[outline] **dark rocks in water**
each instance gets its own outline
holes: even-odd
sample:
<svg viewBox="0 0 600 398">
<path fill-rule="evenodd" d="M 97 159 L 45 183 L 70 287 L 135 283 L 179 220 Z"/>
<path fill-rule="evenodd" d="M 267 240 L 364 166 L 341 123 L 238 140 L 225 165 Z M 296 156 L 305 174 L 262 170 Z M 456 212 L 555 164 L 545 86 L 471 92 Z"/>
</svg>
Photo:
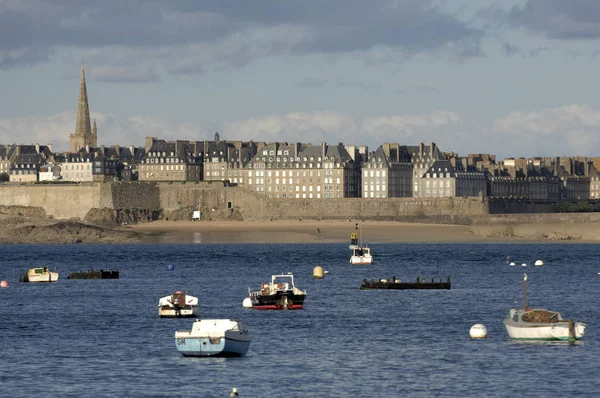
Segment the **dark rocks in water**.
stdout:
<svg viewBox="0 0 600 398">
<path fill-rule="evenodd" d="M 33 223 L 27 222 L 4 229 L 0 231 L 0 243 L 27 244 L 65 244 L 84 243 L 88 244 L 103 243 L 114 243 L 118 244 L 129 243 L 138 243 L 140 240 L 137 233 L 130 231 L 123 231 L 97 226 L 85 224 L 77 221 L 66 221 L 50 222 L 46 221 L 42 223 Z"/>
</svg>

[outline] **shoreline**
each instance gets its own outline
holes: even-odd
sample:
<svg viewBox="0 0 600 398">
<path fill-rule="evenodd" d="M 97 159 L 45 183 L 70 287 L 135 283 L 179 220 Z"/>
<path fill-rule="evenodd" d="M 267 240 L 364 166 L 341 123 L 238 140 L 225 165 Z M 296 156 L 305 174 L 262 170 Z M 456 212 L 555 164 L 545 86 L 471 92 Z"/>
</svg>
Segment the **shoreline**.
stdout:
<svg viewBox="0 0 600 398">
<path fill-rule="evenodd" d="M 349 243 L 351 233 L 355 231 L 355 221 L 275 221 L 157 221 L 122 227 L 123 230 L 133 231 L 139 234 L 142 243 L 293 243 Z M 508 236 L 487 236 L 473 233 L 473 226 L 465 225 L 423 224 L 381 221 L 364 221 L 359 224 L 363 242 L 367 244 L 386 243 L 598 243 L 594 241 L 582 240 L 558 240 Z"/>
</svg>

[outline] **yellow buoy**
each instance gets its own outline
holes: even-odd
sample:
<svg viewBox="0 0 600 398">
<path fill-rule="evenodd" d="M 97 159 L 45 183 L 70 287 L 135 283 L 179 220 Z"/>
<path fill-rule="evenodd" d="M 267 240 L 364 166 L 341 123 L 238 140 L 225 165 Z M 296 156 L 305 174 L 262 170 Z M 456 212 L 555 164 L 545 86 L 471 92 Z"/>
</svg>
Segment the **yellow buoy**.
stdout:
<svg viewBox="0 0 600 398">
<path fill-rule="evenodd" d="M 323 267 L 319 266 L 316 266 L 313 271 L 313 278 L 318 279 L 322 279 L 324 275 L 324 272 Z"/>
</svg>

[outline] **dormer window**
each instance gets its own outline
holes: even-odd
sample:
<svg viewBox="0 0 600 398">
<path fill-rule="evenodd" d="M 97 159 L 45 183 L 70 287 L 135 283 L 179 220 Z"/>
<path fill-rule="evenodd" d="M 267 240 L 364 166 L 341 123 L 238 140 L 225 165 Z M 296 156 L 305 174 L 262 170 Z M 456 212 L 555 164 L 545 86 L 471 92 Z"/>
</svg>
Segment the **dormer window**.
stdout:
<svg viewBox="0 0 600 398">
<path fill-rule="evenodd" d="M 264 152 L 263 150 L 263 155 L 268 155 L 268 151 L 266 149 Z"/>
<path fill-rule="evenodd" d="M 289 151 L 288 150 L 284 150 L 286 151 L 283 151 L 284 156 L 285 155 L 289 155 Z"/>
</svg>

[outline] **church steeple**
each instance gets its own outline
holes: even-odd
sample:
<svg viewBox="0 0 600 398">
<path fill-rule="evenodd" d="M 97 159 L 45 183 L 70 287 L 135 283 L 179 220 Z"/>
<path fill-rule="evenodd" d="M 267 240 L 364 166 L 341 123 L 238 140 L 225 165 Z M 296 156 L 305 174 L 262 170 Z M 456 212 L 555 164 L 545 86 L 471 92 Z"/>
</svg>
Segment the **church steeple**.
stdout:
<svg viewBox="0 0 600 398">
<path fill-rule="evenodd" d="M 97 135 L 97 131 L 96 120 L 95 117 L 93 120 L 92 135 L 96 136 Z"/>
<path fill-rule="evenodd" d="M 75 134 L 80 135 L 87 136 L 92 134 L 90 119 L 87 91 L 84 66 L 82 63 L 81 72 L 81 77 L 78 108 Z"/>
<path fill-rule="evenodd" d="M 97 134 L 95 120 L 94 123 L 94 129 L 92 130 L 91 124 L 87 91 L 84 66 L 82 62 L 81 71 L 81 76 L 78 107 L 75 133 L 70 135 L 70 151 L 75 152 L 87 146 L 93 147 L 97 147 Z"/>
</svg>

